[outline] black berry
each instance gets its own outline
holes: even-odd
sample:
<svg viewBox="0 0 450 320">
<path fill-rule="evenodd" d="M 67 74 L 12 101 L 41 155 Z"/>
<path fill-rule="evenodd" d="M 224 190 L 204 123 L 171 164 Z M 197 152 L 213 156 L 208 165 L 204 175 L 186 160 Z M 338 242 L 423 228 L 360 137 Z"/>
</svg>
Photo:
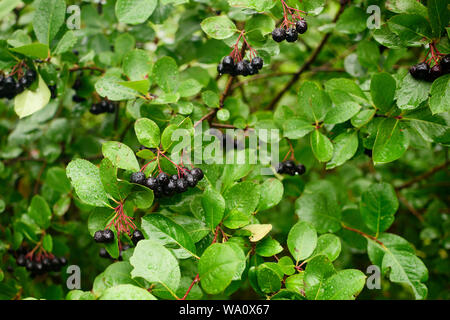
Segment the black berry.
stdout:
<svg viewBox="0 0 450 320">
<path fill-rule="evenodd" d="M 273 30 L 272 35 L 273 40 L 277 42 L 281 42 L 285 40 L 286 38 L 286 33 L 285 29 L 281 28 L 277 28 Z"/>
<path fill-rule="evenodd" d="M 289 42 L 294 42 L 298 40 L 298 33 L 296 29 L 294 28 L 289 28 L 286 32 L 286 41 Z"/>
<path fill-rule="evenodd" d="M 155 190 L 158 185 L 157 179 L 153 177 L 149 177 L 146 181 L 145 183 L 147 187 L 151 189 L 151 190 Z"/>
<path fill-rule="evenodd" d="M 99 230 L 94 233 L 94 240 L 99 243 L 101 243 L 105 242 L 105 238 L 104 235 L 103 230 Z"/>
<path fill-rule="evenodd" d="M 192 168 L 194 169 L 190 170 L 190 174 L 199 181 L 203 179 L 204 175 L 203 171 L 199 168 Z"/>
<path fill-rule="evenodd" d="M 26 259 L 24 255 L 19 255 L 16 259 L 16 264 L 19 266 L 26 266 Z"/>
<path fill-rule="evenodd" d="M 299 34 L 304 34 L 307 30 L 307 24 L 305 20 L 298 20 L 296 23 L 296 29 Z"/>
<path fill-rule="evenodd" d="M 176 181 L 177 192 L 180 193 L 186 192 L 188 188 L 188 184 L 186 180 L 183 178 L 181 178 Z"/>
<path fill-rule="evenodd" d="M 145 239 L 144 235 L 143 234 L 140 230 L 134 230 L 133 234 L 132 235 L 131 239 L 134 245 L 136 246 L 138 242 Z"/>
<path fill-rule="evenodd" d="M 168 175 L 166 173 L 162 172 L 157 176 L 157 179 L 158 183 L 162 186 L 166 185 L 169 181 L 170 180 Z"/>
<path fill-rule="evenodd" d="M 108 229 L 107 229 L 103 231 L 103 236 L 105 244 L 106 243 L 111 243 L 114 239 L 114 232 L 112 230 Z"/>
<path fill-rule="evenodd" d="M 140 184 L 142 184 L 141 185 L 145 183 L 145 180 L 146 178 L 144 173 L 139 171 L 140 172 L 136 172 L 131 175 L 130 180 L 131 183 Z"/>
<path fill-rule="evenodd" d="M 251 64 L 252 62 L 253 67 L 259 70 L 261 70 L 263 67 L 263 63 L 264 63 L 262 58 L 258 57 L 255 57 L 253 58 Z"/>
<path fill-rule="evenodd" d="M 303 175 L 306 171 L 306 167 L 302 164 L 298 164 L 296 167 L 296 173 L 299 175 Z"/>
</svg>

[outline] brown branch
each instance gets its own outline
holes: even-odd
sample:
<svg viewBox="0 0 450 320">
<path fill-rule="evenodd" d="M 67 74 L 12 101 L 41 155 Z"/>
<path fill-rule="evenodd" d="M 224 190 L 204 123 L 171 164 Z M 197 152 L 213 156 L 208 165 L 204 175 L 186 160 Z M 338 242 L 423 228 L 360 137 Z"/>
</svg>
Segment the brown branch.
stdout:
<svg viewBox="0 0 450 320">
<path fill-rule="evenodd" d="M 359 230 L 349 227 L 342 223 L 343 224 L 341 224 L 343 228 L 348 230 L 359 234 L 364 237 L 372 240 L 376 242 L 382 246 L 385 247 L 383 243 L 375 237 L 365 233 Z"/>
<path fill-rule="evenodd" d="M 446 161 L 446 162 L 440 165 L 433 168 L 421 175 L 416 177 L 405 183 L 395 188 L 398 191 L 409 187 L 416 183 L 426 179 L 431 176 L 435 174 L 437 172 L 446 168 L 450 163 L 450 161 Z"/>
<path fill-rule="evenodd" d="M 311 66 L 315 61 L 325 45 L 330 37 L 333 31 L 329 31 L 331 32 L 326 33 L 318 46 L 313 52 L 300 69 L 295 73 L 291 79 L 279 93 L 275 97 L 270 103 L 266 109 L 273 110 L 281 99 L 289 90 L 299 79 L 302 74 L 306 71 L 310 69 Z M 341 5 L 338 12 L 332 22 L 336 22 L 344 10 L 345 6 Z"/>
<path fill-rule="evenodd" d="M 415 216 L 422 222 L 424 221 L 424 219 L 418 211 L 408 202 L 406 198 L 401 195 L 400 192 L 397 191 L 397 196 L 401 203 Z"/>
</svg>

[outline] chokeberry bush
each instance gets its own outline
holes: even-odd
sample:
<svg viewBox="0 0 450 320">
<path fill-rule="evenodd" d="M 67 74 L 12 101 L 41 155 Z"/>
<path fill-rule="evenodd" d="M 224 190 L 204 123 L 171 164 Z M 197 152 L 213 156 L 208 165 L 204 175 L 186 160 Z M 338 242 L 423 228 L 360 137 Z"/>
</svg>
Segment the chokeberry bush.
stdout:
<svg viewBox="0 0 450 320">
<path fill-rule="evenodd" d="M 1 0 L 0 13 L 0 299 L 288 299 L 292 300 L 363 299 L 449 299 L 450 263 L 450 242 L 448 150 L 450 143 L 450 80 L 449 5 L 447 0 L 350 1 L 316 0 L 109 0 L 105 1 L 45 0 Z"/>
</svg>

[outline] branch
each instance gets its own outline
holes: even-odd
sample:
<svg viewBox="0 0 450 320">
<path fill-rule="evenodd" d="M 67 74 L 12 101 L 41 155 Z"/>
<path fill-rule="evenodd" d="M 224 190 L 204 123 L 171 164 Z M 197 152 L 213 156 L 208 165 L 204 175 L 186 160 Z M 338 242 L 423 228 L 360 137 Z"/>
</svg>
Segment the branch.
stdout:
<svg viewBox="0 0 450 320">
<path fill-rule="evenodd" d="M 267 109 L 272 110 L 276 107 L 277 104 L 281 99 L 289 90 L 299 79 L 302 74 L 310 68 L 317 58 L 319 54 L 327 42 L 332 33 L 331 31 L 325 34 L 317 48 L 316 48 L 297 73 L 295 73 L 291 79 L 286 85 L 275 97 L 268 106 Z M 341 5 L 338 12 L 332 22 L 336 22 L 344 10 L 345 6 Z"/>
<path fill-rule="evenodd" d="M 343 228 L 348 230 L 359 234 L 364 237 L 372 240 L 376 242 L 382 246 L 383 247 L 385 247 L 383 243 L 375 237 L 365 233 L 359 230 L 349 227 L 342 223 L 342 226 Z"/>
<path fill-rule="evenodd" d="M 446 168 L 450 163 L 450 161 L 446 161 L 446 162 L 440 165 L 433 168 L 421 175 L 416 177 L 405 183 L 395 188 L 398 191 L 409 187 L 416 183 L 422 181 L 420 180 L 424 180 L 433 175 L 437 172 Z"/>
</svg>

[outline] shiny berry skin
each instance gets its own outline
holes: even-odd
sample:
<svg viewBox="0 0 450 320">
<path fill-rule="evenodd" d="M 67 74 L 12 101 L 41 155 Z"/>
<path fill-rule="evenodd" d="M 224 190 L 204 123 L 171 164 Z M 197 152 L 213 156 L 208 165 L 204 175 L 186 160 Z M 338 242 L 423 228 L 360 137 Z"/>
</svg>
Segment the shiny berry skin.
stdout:
<svg viewBox="0 0 450 320">
<path fill-rule="evenodd" d="M 99 230 L 94 233 L 94 241 L 98 242 L 96 243 L 101 243 L 105 242 L 105 238 L 104 235 L 103 230 Z"/>
<path fill-rule="evenodd" d="M 423 62 L 423 63 L 418 64 L 410 68 L 410 73 L 415 79 L 420 80 L 424 80 L 428 77 L 430 68 L 429 69 L 429 65 L 427 63 Z"/>
<path fill-rule="evenodd" d="M 153 177 L 150 177 L 146 180 L 145 185 L 152 190 L 155 190 L 157 188 L 158 184 L 157 179 Z"/>
<path fill-rule="evenodd" d="M 27 258 L 25 265 L 26 269 L 29 271 L 33 271 L 34 269 L 34 262 L 32 260 L 28 259 Z"/>
<path fill-rule="evenodd" d="M 226 72 L 226 71 L 222 63 L 220 63 L 217 67 L 217 72 L 221 75 L 225 74 Z"/>
<path fill-rule="evenodd" d="M 136 172 L 131 175 L 130 180 L 131 183 L 140 184 L 142 185 L 143 184 L 146 182 L 146 178 L 144 173 L 142 172 Z"/>
<path fill-rule="evenodd" d="M 447 55 L 442 58 L 441 57 L 440 63 L 441 69 L 444 74 L 450 73 L 450 55 Z"/>
<path fill-rule="evenodd" d="M 303 175 L 306 171 L 306 167 L 302 164 L 298 164 L 296 167 L 296 173 L 299 175 Z"/>
<path fill-rule="evenodd" d="M 158 183 L 162 186 L 164 186 L 168 183 L 170 179 L 168 175 L 166 173 L 162 172 L 157 176 L 157 179 Z"/>
<path fill-rule="evenodd" d="M 67 259 L 64 257 L 59 257 L 59 261 L 61 266 L 63 266 L 67 265 Z"/>
<path fill-rule="evenodd" d="M 107 229 L 103 231 L 104 242 L 107 243 L 111 243 L 114 239 L 114 232 L 112 230 L 108 229 Z"/>
<path fill-rule="evenodd" d="M 42 264 L 44 268 L 45 271 L 51 271 L 51 262 L 49 258 L 46 258 L 42 259 Z"/>
<path fill-rule="evenodd" d="M 193 187 L 192 188 L 196 186 L 198 181 L 198 180 L 194 178 L 195 177 L 190 174 L 186 174 L 185 177 L 187 183 L 189 187 Z"/>
<path fill-rule="evenodd" d="M 248 73 L 249 75 L 253 75 L 259 73 L 259 70 L 253 66 L 253 65 L 250 61 L 246 66 L 248 70 Z"/>
<path fill-rule="evenodd" d="M 299 34 L 304 34 L 307 30 L 307 22 L 304 20 L 298 20 L 296 23 L 296 29 Z"/>
<path fill-rule="evenodd" d="M 245 72 L 241 75 L 246 76 L 251 75 L 251 69 L 250 71 L 251 65 L 251 64 L 249 60 L 243 60 L 244 66 L 245 66 L 244 71 Z"/>
<path fill-rule="evenodd" d="M 262 58 L 260 57 L 254 57 L 251 62 L 253 66 L 254 67 L 259 70 L 261 70 L 263 67 L 264 62 Z"/>
<path fill-rule="evenodd" d="M 435 64 L 430 70 L 429 73 L 428 80 L 432 82 L 433 81 L 437 79 L 441 76 L 443 75 L 441 67 L 439 64 Z"/>
<path fill-rule="evenodd" d="M 273 40 L 279 43 L 280 42 L 284 41 L 286 38 L 286 33 L 285 29 L 281 28 L 277 28 L 273 30 L 272 35 Z"/>
<path fill-rule="evenodd" d="M 16 84 L 15 91 L 15 95 L 18 95 L 25 91 L 25 87 L 20 84 L 20 82 L 17 82 Z"/>
<path fill-rule="evenodd" d="M 296 167 L 295 163 L 291 160 L 289 160 L 285 162 L 285 173 L 286 173 L 290 175 L 295 175 L 296 171 Z"/>
<path fill-rule="evenodd" d="M 30 85 L 36 80 L 37 76 L 37 75 L 36 71 L 32 70 L 28 70 L 25 74 L 24 77 L 26 77 Z"/>
<path fill-rule="evenodd" d="M 183 178 L 181 178 L 176 181 L 176 183 L 177 189 L 176 189 L 178 193 L 182 193 L 187 191 L 189 186 L 188 185 L 187 181 Z"/>
<path fill-rule="evenodd" d="M 104 112 L 103 110 L 99 104 L 93 104 L 90 109 L 89 112 L 95 115 L 98 115 Z M 82 100 L 81 101 L 77 99 L 77 101 L 73 100 L 76 102 L 81 102 L 85 100 L 83 99 L 85 98 L 81 98 Z M 78 96 L 73 96 L 73 98 L 77 97 Z"/>
<path fill-rule="evenodd" d="M 294 28 L 289 28 L 286 32 L 286 41 L 289 42 L 294 42 L 298 40 L 298 33 L 296 29 Z"/>
<path fill-rule="evenodd" d="M 174 194 L 176 191 L 177 186 L 176 181 L 175 181 L 171 179 L 170 180 L 164 188 L 164 193 L 169 196 Z"/>
<path fill-rule="evenodd" d="M 243 61 L 239 61 L 236 65 L 235 69 L 238 76 L 239 75 L 244 75 L 246 72 L 246 67 Z"/>
<path fill-rule="evenodd" d="M 19 266 L 26 266 L 26 259 L 24 255 L 19 255 L 16 259 L 16 264 Z"/>
<path fill-rule="evenodd" d="M 284 162 L 280 162 L 277 166 L 276 171 L 278 174 L 282 174 L 286 172 L 286 167 Z"/>
<path fill-rule="evenodd" d="M 177 181 L 179 178 L 177 174 L 175 174 L 171 176 L 171 180 Z"/>
<path fill-rule="evenodd" d="M 145 238 L 143 234 L 140 230 L 134 230 L 134 233 L 133 231 L 131 239 L 134 245 L 136 246 L 138 242 L 145 239 Z"/>
<path fill-rule="evenodd" d="M 44 267 L 42 263 L 40 262 L 35 262 L 34 265 L 33 271 L 34 271 L 38 274 L 43 274 L 44 272 Z"/>
<path fill-rule="evenodd" d="M 5 95 L 6 98 L 11 99 L 16 95 L 16 83 L 15 79 L 11 76 L 10 76 L 6 78 L 3 83 L 4 87 Z"/>
<path fill-rule="evenodd" d="M 108 113 L 114 113 L 116 110 L 116 105 L 112 102 L 109 101 L 107 104 L 106 111 Z"/>
<path fill-rule="evenodd" d="M 190 170 L 190 174 L 199 181 L 203 179 L 204 175 L 203 171 L 199 168 L 192 168 L 194 169 Z"/>
<path fill-rule="evenodd" d="M 105 248 L 101 248 L 99 251 L 99 256 L 103 258 L 107 258 L 112 259 L 112 258 Z"/>
<path fill-rule="evenodd" d="M 233 58 L 231 56 L 227 56 L 223 58 L 222 62 L 221 62 L 225 70 L 231 70 L 235 66 Z"/>
<path fill-rule="evenodd" d="M 56 257 L 55 257 L 51 259 L 51 267 L 52 271 L 59 271 L 61 267 L 59 259 Z"/>
</svg>

